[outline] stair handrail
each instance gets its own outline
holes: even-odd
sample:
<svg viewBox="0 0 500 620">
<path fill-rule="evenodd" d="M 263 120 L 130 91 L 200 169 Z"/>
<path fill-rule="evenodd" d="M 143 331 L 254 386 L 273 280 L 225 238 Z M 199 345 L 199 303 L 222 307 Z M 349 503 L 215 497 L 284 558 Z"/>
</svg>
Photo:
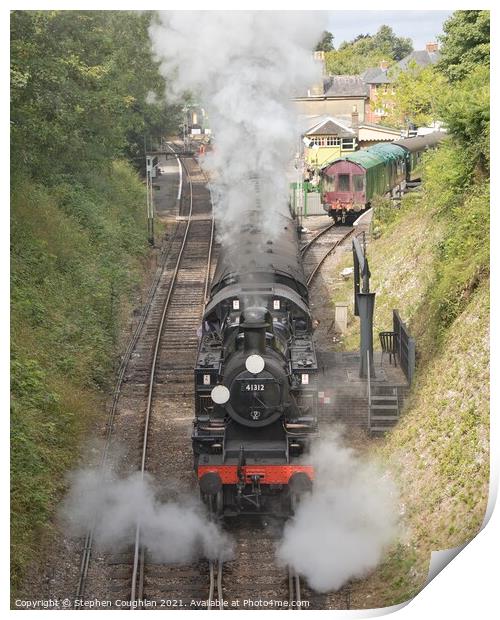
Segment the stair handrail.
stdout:
<svg viewBox="0 0 500 620">
<path fill-rule="evenodd" d="M 371 430 L 371 377 L 370 358 L 369 351 L 367 351 L 367 377 L 368 399 L 368 432 L 372 431 Z"/>
</svg>

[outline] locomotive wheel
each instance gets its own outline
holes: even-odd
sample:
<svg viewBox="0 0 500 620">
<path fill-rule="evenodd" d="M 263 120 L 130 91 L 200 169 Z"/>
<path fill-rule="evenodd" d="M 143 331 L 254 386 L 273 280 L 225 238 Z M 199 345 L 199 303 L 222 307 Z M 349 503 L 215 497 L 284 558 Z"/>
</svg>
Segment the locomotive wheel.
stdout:
<svg viewBox="0 0 500 620">
<path fill-rule="evenodd" d="M 200 491 L 201 498 L 203 502 L 207 507 L 210 516 L 214 518 L 220 518 L 223 513 L 223 491 L 221 490 L 215 495 L 211 495 L 205 494 Z"/>
<path fill-rule="evenodd" d="M 292 516 L 295 515 L 296 512 L 298 508 L 300 501 L 300 496 L 298 493 L 290 492 L 290 509 Z"/>
</svg>

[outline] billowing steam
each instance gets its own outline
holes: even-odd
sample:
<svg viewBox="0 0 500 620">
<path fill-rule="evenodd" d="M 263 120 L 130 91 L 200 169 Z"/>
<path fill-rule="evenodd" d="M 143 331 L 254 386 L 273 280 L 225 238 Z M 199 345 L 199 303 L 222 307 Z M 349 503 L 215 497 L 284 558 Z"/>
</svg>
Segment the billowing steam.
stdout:
<svg viewBox="0 0 500 620">
<path fill-rule="evenodd" d="M 315 465 L 316 476 L 312 493 L 303 498 L 293 519 L 286 524 L 282 543 L 278 549 L 278 558 L 281 563 L 291 565 L 318 592 L 337 590 L 352 578 L 363 577 L 380 562 L 384 550 L 394 539 L 397 534 L 397 495 L 395 485 L 375 464 L 362 461 L 352 450 L 342 445 L 339 435 L 335 435 L 330 438 L 321 440 L 313 447 L 310 461 Z"/>
<path fill-rule="evenodd" d="M 105 472 L 88 469 L 73 474 L 70 491 L 61 509 L 61 515 L 68 526 L 71 534 L 81 537 L 94 525 L 94 538 L 97 545 L 105 549 L 122 550 L 135 542 L 136 524 L 140 519 L 141 529 L 141 542 L 151 554 L 154 560 L 166 563 L 184 563 L 199 557 L 211 559 L 228 558 L 231 554 L 231 541 L 215 523 L 209 520 L 200 502 L 190 498 L 179 501 L 160 502 L 155 493 L 152 478 L 147 475 L 143 480 L 139 471 L 123 479 L 116 478 L 110 470 Z"/>
<path fill-rule="evenodd" d="M 319 69 L 312 59 L 312 50 L 320 37 L 325 21 L 322 12 L 236 11 L 187 12 L 160 12 L 158 22 L 150 28 L 150 36 L 171 96 L 190 91 L 208 113 L 209 123 L 215 137 L 215 149 L 205 157 L 205 166 L 212 174 L 215 212 L 220 240 L 226 246 L 235 241 L 239 227 L 247 221 L 247 211 L 256 209 L 260 212 L 258 221 L 270 238 L 276 235 L 280 213 L 287 213 L 288 190 L 287 169 L 295 153 L 300 135 L 290 97 L 305 92 L 319 79 Z"/>
</svg>

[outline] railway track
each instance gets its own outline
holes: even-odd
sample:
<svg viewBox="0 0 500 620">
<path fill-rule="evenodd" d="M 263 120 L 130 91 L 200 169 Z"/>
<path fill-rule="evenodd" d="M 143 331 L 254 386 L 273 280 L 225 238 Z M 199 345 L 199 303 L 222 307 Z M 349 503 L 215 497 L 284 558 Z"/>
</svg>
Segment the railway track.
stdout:
<svg viewBox="0 0 500 620">
<path fill-rule="evenodd" d="M 324 263 L 328 257 L 357 230 L 354 226 L 340 228 L 333 223 L 324 228 L 302 247 L 300 251 L 302 256 L 308 286 L 310 286 Z"/>
<path fill-rule="evenodd" d="M 121 362 L 106 429 L 106 444 L 100 463 L 105 466 L 114 443 L 127 442 L 128 451 L 124 458 L 144 475 L 149 471 L 162 487 L 161 501 L 172 500 L 193 489 L 190 431 L 192 422 L 192 371 L 198 343 L 196 332 L 207 295 L 214 258 L 214 227 L 206 178 L 194 160 L 186 159 L 182 164 L 185 172 L 182 199 L 174 229 L 164 249 L 141 316 Z M 155 608 L 178 609 L 288 609 L 348 609 L 343 591 L 333 595 L 319 595 L 310 590 L 295 572 L 276 563 L 275 550 L 281 536 L 282 524 L 255 522 L 251 524 L 244 522 L 228 524 L 227 529 L 234 538 L 236 546 L 235 558 L 227 562 L 202 560 L 177 565 L 161 562 L 141 545 L 141 524 L 137 523 L 133 547 L 119 552 L 93 555 L 94 531 L 90 530 L 85 541 L 76 597 L 129 601 L 131 606 L 143 607 L 142 602 L 147 601 Z M 328 255 L 355 231 L 328 226 L 302 248 L 310 283 Z"/>
<path fill-rule="evenodd" d="M 125 443 L 128 451 L 123 460 L 139 469 L 143 477 L 148 470 L 159 480 L 180 479 L 188 483 L 192 470 L 191 458 L 180 465 L 179 460 L 190 454 L 189 430 L 192 418 L 192 405 L 185 400 L 191 393 L 192 371 L 197 345 L 196 330 L 200 323 L 203 304 L 207 294 L 213 256 L 214 226 L 206 178 L 194 160 L 187 159 L 184 163 L 184 190 L 174 230 L 163 254 L 143 312 L 121 363 L 107 424 L 105 444 L 100 465 L 105 468 L 114 444 Z M 94 527 L 86 534 L 76 594 L 77 599 L 94 596 L 111 600 L 128 600 L 135 602 L 144 599 L 163 598 L 157 575 L 175 569 L 156 564 L 141 545 L 141 525 L 137 524 L 133 549 L 113 554 L 96 554 L 92 563 Z M 200 561 L 194 566 L 184 567 L 186 589 L 190 581 L 193 595 L 208 598 L 209 563 Z M 177 600 L 181 594 L 179 575 L 166 575 L 175 586 Z M 165 458 L 165 446 L 172 452 Z M 165 442 L 165 431 L 169 432 L 169 441 Z M 172 492 L 167 499 L 171 499 L 176 493 Z M 207 583 L 204 590 L 204 575 Z"/>
</svg>

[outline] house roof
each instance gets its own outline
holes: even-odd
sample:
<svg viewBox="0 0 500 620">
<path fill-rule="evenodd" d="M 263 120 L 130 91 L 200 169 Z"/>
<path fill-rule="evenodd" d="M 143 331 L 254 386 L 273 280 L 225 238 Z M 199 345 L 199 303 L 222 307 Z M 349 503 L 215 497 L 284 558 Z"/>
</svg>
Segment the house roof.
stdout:
<svg viewBox="0 0 500 620">
<path fill-rule="evenodd" d="M 398 128 L 385 125 L 377 123 L 361 122 L 360 124 L 359 122 L 359 127 L 364 127 L 371 128 L 376 130 L 385 131 L 390 131 L 400 133 L 400 131 Z"/>
<path fill-rule="evenodd" d="M 392 81 L 388 76 L 387 70 L 384 70 L 379 67 L 371 67 L 366 70 L 361 75 L 362 80 L 367 84 L 376 84 L 391 83 Z"/>
<path fill-rule="evenodd" d="M 337 75 L 331 76 L 325 82 L 325 97 L 347 97 L 351 96 L 366 97 L 368 96 L 368 91 L 365 83 L 359 75 Z"/>
<path fill-rule="evenodd" d="M 330 117 L 326 117 L 314 125 L 304 132 L 304 135 L 310 136 L 313 135 L 334 135 L 340 137 L 352 137 L 357 134 L 349 127 L 337 119 Z"/>
<path fill-rule="evenodd" d="M 429 52 L 425 50 L 412 51 L 412 52 L 396 64 L 394 68 L 405 71 L 412 60 L 419 66 L 424 67 L 436 63 L 440 57 L 439 51 L 433 52 Z M 367 84 L 379 84 L 390 83 L 394 80 L 388 76 L 389 69 L 384 70 L 379 67 L 371 67 L 364 71 L 361 75 L 362 80 Z"/>
<path fill-rule="evenodd" d="M 407 69 L 410 62 L 413 61 L 419 66 L 422 67 L 428 66 L 430 64 L 435 64 L 439 60 L 441 55 L 439 51 L 433 52 L 429 52 L 426 50 L 421 50 L 417 51 L 414 51 L 400 61 L 397 65 L 400 69 L 405 70 Z"/>
</svg>

